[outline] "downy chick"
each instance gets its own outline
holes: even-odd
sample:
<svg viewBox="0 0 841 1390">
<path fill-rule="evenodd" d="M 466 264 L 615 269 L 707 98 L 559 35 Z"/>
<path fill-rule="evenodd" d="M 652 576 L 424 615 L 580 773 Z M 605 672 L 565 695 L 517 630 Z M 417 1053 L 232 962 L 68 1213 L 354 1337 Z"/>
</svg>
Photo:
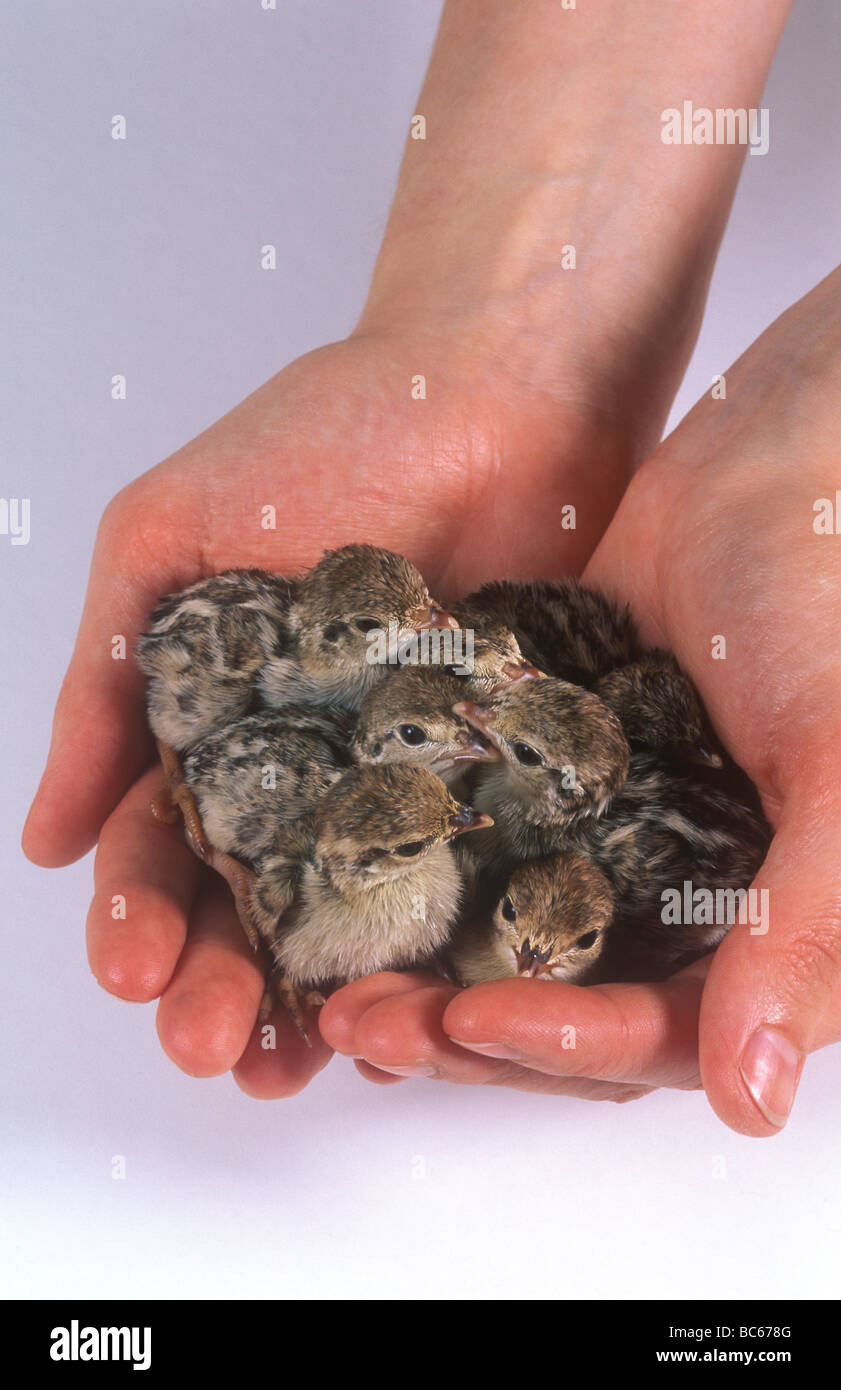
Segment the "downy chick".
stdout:
<svg viewBox="0 0 841 1390">
<path fill-rule="evenodd" d="M 406 667 L 375 687 L 364 699 L 352 745 L 352 753 L 359 762 L 383 765 L 393 763 L 410 762 L 427 767 L 451 786 L 460 780 L 466 764 L 497 761 L 499 754 L 464 718 L 453 711 L 453 704 L 462 697 L 464 682 L 436 667 Z"/>
<path fill-rule="evenodd" d="M 617 669 L 599 679 L 594 688 L 595 692 L 618 716 L 632 751 L 653 750 L 665 757 L 721 768 L 723 759 L 714 749 L 700 700 L 689 678 L 683 673 L 673 655 L 658 649 L 647 651 L 637 662 Z"/>
<path fill-rule="evenodd" d="M 483 861 L 501 872 L 526 859 L 540 858 L 560 848 L 565 829 L 580 818 L 598 817 L 620 788 L 628 771 L 629 749 L 618 719 L 596 696 L 564 681 L 548 678 L 514 686 L 484 704 L 460 702 L 454 707 L 498 749 L 500 762 L 482 770 L 475 800 L 477 807 L 493 815 L 495 829 L 474 846 Z"/>
<path fill-rule="evenodd" d="M 449 605 L 449 610 L 462 632 L 471 634 L 473 652 L 471 666 L 453 664 L 444 668 L 451 675 L 461 680 L 463 684 L 462 698 L 469 699 L 483 698 L 517 681 L 538 677 L 544 674 L 525 658 L 515 636 L 508 627 L 480 607 L 474 608 L 468 600 Z M 462 640 L 465 647 L 467 640 L 466 635 Z"/>
<path fill-rule="evenodd" d="M 149 677 L 147 703 L 149 723 L 157 741 L 166 779 L 164 791 L 152 804 L 158 818 L 172 820 L 180 806 L 196 851 L 206 860 L 212 848 L 204 832 L 191 794 L 184 782 L 179 755 L 199 739 L 261 706 L 277 707 L 287 703 L 338 704 L 355 711 L 366 691 L 388 672 L 386 664 L 370 661 L 370 632 L 392 629 L 399 639 L 425 627 L 454 626 L 454 620 L 432 601 L 418 570 L 402 557 L 370 545 L 350 545 L 327 553 L 308 574 L 291 580 L 259 570 L 234 570 L 213 576 L 159 600 L 152 612 L 149 631 L 137 640 L 137 661 Z"/>
<path fill-rule="evenodd" d="M 276 845 L 259 863 L 254 892 L 255 910 L 279 974 L 278 993 L 300 1022 L 301 995 L 306 991 L 320 990 L 382 970 L 399 970 L 433 961 L 447 943 L 458 914 L 463 884 L 450 844 L 459 835 L 491 825 L 490 818 L 455 800 L 438 777 L 423 767 L 397 765 L 351 768 L 327 793 L 306 827 L 302 822 L 279 835 Z"/>
<path fill-rule="evenodd" d="M 491 923 L 475 919 L 457 934 L 448 956 L 452 971 L 463 986 L 514 976 L 549 978 L 572 983 L 589 978 L 603 951 L 614 908 L 613 895 L 607 880 L 595 864 L 583 855 L 563 854 L 525 862 L 514 871 L 494 911 Z"/>
<path fill-rule="evenodd" d="M 638 656 L 639 644 L 628 608 L 621 608 L 597 592 L 587 588 L 574 579 L 555 581 L 525 581 L 505 580 L 488 583 L 464 600 L 464 605 L 477 615 L 483 613 L 512 631 L 526 660 L 548 675 L 590 688 L 597 679 L 617 666 L 628 664 Z"/>
<path fill-rule="evenodd" d="M 611 942 L 617 953 L 617 979 L 631 974 L 654 979 L 666 976 L 691 958 L 716 946 L 730 926 L 728 901 L 752 882 L 767 852 L 773 834 L 762 812 L 757 794 L 743 775 L 733 778 L 675 762 L 665 762 L 653 752 L 632 755 L 627 780 L 601 818 L 580 821 L 567 830 L 566 847 L 592 856 L 611 884 L 618 906 Z M 698 889 L 712 895 L 713 913 L 698 910 L 694 920 L 673 921 L 676 900 L 682 908 L 688 883 L 691 897 Z M 727 895 L 716 902 L 716 892 Z"/>
<path fill-rule="evenodd" d="M 355 715 L 337 708 L 289 705 L 275 711 L 265 711 L 236 720 L 195 743 L 184 756 L 183 772 L 186 788 L 194 799 L 207 844 L 204 860 L 227 880 L 234 894 L 240 921 L 254 950 L 260 935 L 249 905 L 254 876 L 251 866 L 274 845 L 280 828 L 312 814 L 321 798 L 351 765 L 350 743 L 356 723 Z"/>
</svg>

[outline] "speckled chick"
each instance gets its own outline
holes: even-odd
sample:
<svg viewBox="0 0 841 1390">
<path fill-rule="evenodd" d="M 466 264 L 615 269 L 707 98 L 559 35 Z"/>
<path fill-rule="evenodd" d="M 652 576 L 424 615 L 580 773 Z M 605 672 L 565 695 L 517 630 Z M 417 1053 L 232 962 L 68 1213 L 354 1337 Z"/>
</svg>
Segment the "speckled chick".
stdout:
<svg viewBox="0 0 841 1390">
<path fill-rule="evenodd" d="M 279 828 L 313 813 L 322 797 L 353 763 L 350 746 L 356 723 L 354 714 L 335 707 L 288 705 L 273 711 L 264 711 L 234 721 L 193 745 L 184 758 L 184 777 L 195 798 L 205 832 L 215 847 L 254 864 L 274 844 Z"/>
<path fill-rule="evenodd" d="M 149 679 L 148 712 L 150 725 L 157 739 L 180 752 L 208 733 L 253 710 L 255 703 L 275 707 L 288 703 L 340 704 L 356 711 L 365 692 L 388 672 L 388 666 L 367 659 L 371 649 L 369 634 L 393 624 L 399 638 L 429 626 L 453 626 L 453 620 L 431 600 L 421 573 L 402 557 L 369 545 L 350 545 L 326 554 L 308 574 L 291 580 L 259 570 L 236 570 L 213 576 L 158 601 L 151 615 L 149 630 L 137 640 L 137 659 Z"/>
<path fill-rule="evenodd" d="M 595 692 L 619 718 L 632 751 L 652 750 L 668 757 L 718 768 L 722 767 L 722 757 L 715 749 L 697 692 L 672 655 L 658 648 L 647 652 L 636 662 L 617 669 L 599 679 L 594 688 Z"/>
<path fill-rule="evenodd" d="M 626 782 L 600 819 L 581 820 L 568 829 L 566 847 L 592 855 L 610 883 L 617 901 L 617 917 L 612 936 L 620 963 L 616 977 L 660 978 L 672 972 L 692 956 L 711 949 L 722 939 L 732 922 L 717 912 L 715 921 L 664 921 L 668 901 L 674 904 L 676 892 L 683 899 L 684 884 L 690 883 L 692 892 L 747 889 L 762 864 L 772 835 L 756 794 L 743 777 L 722 779 L 721 772 L 664 761 L 653 753 L 633 754 Z"/>
<path fill-rule="evenodd" d="M 599 816 L 622 786 L 628 769 L 629 749 L 618 719 L 596 696 L 564 681 L 547 678 L 515 685 L 486 703 L 460 702 L 454 707 L 499 750 L 500 762 L 482 770 L 475 799 L 476 806 L 494 817 L 495 829 L 472 846 L 498 872 L 526 859 L 540 858 L 562 847 L 559 841 L 567 827 L 579 819 Z"/>
<path fill-rule="evenodd" d="M 590 980 L 603 951 L 614 909 L 613 893 L 604 875 L 592 861 L 580 854 L 561 854 L 527 862 L 516 868 L 495 908 L 491 922 L 475 920 L 457 933 L 448 955 L 451 971 L 463 986 L 516 976 L 547 978 L 572 983 Z"/>
<path fill-rule="evenodd" d="M 504 580 L 489 583 L 463 601 L 475 613 L 484 613 L 513 632 L 526 660 L 548 675 L 586 687 L 616 667 L 634 661 L 639 653 L 639 644 L 628 608 L 621 608 L 597 592 L 572 579 L 555 581 L 526 581 Z"/>
<path fill-rule="evenodd" d="M 308 827 L 296 826 L 297 848 L 285 838 L 259 864 L 255 895 L 263 931 L 281 976 L 296 989 L 322 988 L 388 969 L 403 969 L 433 960 L 448 940 L 458 913 L 462 890 L 461 876 L 450 846 L 457 835 L 489 825 L 487 817 L 456 801 L 437 776 L 422 767 L 394 765 L 351 769 L 326 793 Z"/>
<path fill-rule="evenodd" d="M 364 699 L 352 745 L 353 756 L 360 762 L 382 765 L 405 762 L 426 766 L 450 786 L 461 779 L 466 764 L 497 761 L 499 754 L 464 718 L 453 711 L 453 704 L 461 698 L 465 687 L 463 681 L 436 667 L 405 667 L 375 687 Z"/>
</svg>

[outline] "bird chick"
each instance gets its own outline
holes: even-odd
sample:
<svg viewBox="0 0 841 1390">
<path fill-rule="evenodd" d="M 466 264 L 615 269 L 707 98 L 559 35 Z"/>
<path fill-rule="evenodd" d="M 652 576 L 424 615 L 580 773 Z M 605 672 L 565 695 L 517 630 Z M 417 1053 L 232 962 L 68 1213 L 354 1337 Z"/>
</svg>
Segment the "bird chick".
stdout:
<svg viewBox="0 0 841 1390">
<path fill-rule="evenodd" d="M 618 958 L 617 978 L 636 974 L 648 979 L 663 978 L 689 959 L 716 946 L 732 924 L 728 903 L 752 882 L 767 853 L 772 835 L 755 791 L 743 776 L 722 779 L 705 769 L 661 759 L 654 752 L 633 754 L 625 783 L 600 819 L 582 820 L 567 828 L 565 848 L 584 852 L 595 860 L 611 884 L 618 906 L 612 941 Z M 674 921 L 667 904 L 683 898 L 686 884 L 713 903 L 714 910 L 698 912 L 688 920 Z"/>
<path fill-rule="evenodd" d="M 288 705 L 277 711 L 264 711 L 235 720 L 192 745 L 183 759 L 183 783 L 193 800 L 206 845 L 202 858 L 226 879 L 233 892 L 240 922 L 254 950 L 259 945 L 259 932 L 250 904 L 254 883 L 253 864 L 275 844 L 280 827 L 296 822 L 312 813 L 323 795 L 351 764 L 349 745 L 356 722 L 353 714 L 337 708 Z M 184 815 L 188 840 L 193 842 L 189 818 Z"/>
<path fill-rule="evenodd" d="M 451 786 L 461 778 L 466 763 L 497 761 L 499 754 L 464 718 L 452 710 L 464 690 L 464 683 L 439 667 L 405 667 L 369 692 L 363 701 L 352 745 L 352 753 L 359 762 L 384 765 L 409 761 L 426 767 Z"/>
<path fill-rule="evenodd" d="M 717 768 L 722 768 L 722 758 L 713 748 L 700 700 L 694 687 L 671 654 L 657 648 L 647 652 L 636 662 L 619 668 L 600 678 L 594 688 L 595 693 L 619 718 L 630 746 L 635 751 L 650 749 L 661 754 Z"/>
<path fill-rule="evenodd" d="M 603 951 L 614 908 L 613 894 L 604 875 L 588 857 L 576 854 L 559 854 L 521 864 L 513 873 L 493 913 L 491 924 L 474 919 L 467 928 L 459 932 L 448 954 L 452 971 L 463 986 L 516 976 L 548 978 L 573 983 L 590 976 Z"/>
<path fill-rule="evenodd" d="M 525 859 L 539 858 L 559 848 L 559 837 L 566 827 L 581 817 L 598 816 L 623 784 L 628 769 L 629 749 L 618 719 L 597 696 L 566 682 L 549 677 L 513 686 L 484 704 L 462 701 L 453 706 L 499 750 L 500 762 L 482 770 L 475 800 L 476 807 L 493 815 L 495 830 L 474 846 L 484 861 L 503 869 Z"/>
<path fill-rule="evenodd" d="M 615 667 L 633 661 L 638 653 L 638 641 L 628 608 L 621 609 L 596 591 L 587 588 L 574 579 L 556 581 L 523 581 L 505 580 L 488 583 L 463 601 L 470 610 L 501 623 L 513 632 L 525 658 L 537 668 L 551 676 L 587 687 Z"/>
<path fill-rule="evenodd" d="M 165 791 L 152 804 L 159 819 L 175 819 L 174 805 L 181 808 L 194 848 L 207 861 L 212 850 L 184 777 L 179 755 L 199 739 L 264 705 L 275 708 L 289 703 L 338 704 L 356 711 L 365 691 L 389 672 L 383 661 L 371 661 L 370 633 L 392 627 L 398 639 L 425 627 L 454 626 L 454 620 L 431 600 L 422 576 L 406 559 L 376 547 L 354 544 L 329 552 L 305 575 L 291 580 L 259 570 L 234 570 L 213 576 L 159 600 L 151 614 L 149 630 L 137 640 L 137 660 L 149 678 L 147 698 L 148 720 L 158 743 L 166 781 Z"/>
<path fill-rule="evenodd" d="M 406 558 L 370 545 L 355 544 L 327 553 L 319 564 L 300 580 L 290 615 L 291 647 L 272 655 L 261 672 L 259 686 L 266 704 L 273 707 L 292 701 L 305 700 L 312 703 L 339 704 L 357 712 L 367 690 L 394 670 L 385 660 L 389 638 L 399 647 L 416 633 L 429 629 L 456 629 L 456 620 L 431 598 L 420 573 Z"/>
<path fill-rule="evenodd" d="M 463 632 L 471 634 L 472 648 L 472 663 L 446 666 L 445 671 L 464 682 L 462 698 L 482 698 L 520 680 L 538 677 L 544 674 L 525 658 L 513 633 L 506 625 L 480 607 L 474 608 L 468 600 L 449 605 L 449 611 Z"/>
<path fill-rule="evenodd" d="M 270 947 L 280 978 L 280 996 L 293 1009 L 302 992 L 327 988 L 382 970 L 402 970 L 434 960 L 447 942 L 458 914 L 463 882 L 450 845 L 457 836 L 491 825 L 490 818 L 455 800 L 437 777 L 426 768 L 399 764 L 350 769 L 325 795 L 306 828 L 300 823 L 291 829 L 298 842 L 291 847 L 288 832 L 259 863 L 254 897 L 263 935 Z"/>
</svg>

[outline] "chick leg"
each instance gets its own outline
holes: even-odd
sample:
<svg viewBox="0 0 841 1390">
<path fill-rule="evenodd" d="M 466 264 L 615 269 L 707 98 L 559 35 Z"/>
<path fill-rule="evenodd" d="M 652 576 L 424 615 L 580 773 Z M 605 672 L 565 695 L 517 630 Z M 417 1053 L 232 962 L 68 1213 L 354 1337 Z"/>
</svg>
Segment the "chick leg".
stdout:
<svg viewBox="0 0 841 1390">
<path fill-rule="evenodd" d="M 151 803 L 152 814 L 159 820 L 171 823 L 177 818 L 177 811 L 180 810 L 191 845 L 197 855 L 205 862 L 210 862 L 211 847 L 205 834 L 193 794 L 186 782 L 178 753 L 169 745 L 157 739 L 157 746 L 164 772 L 165 780 L 164 786 Z"/>
<path fill-rule="evenodd" d="M 261 1005 L 258 1017 L 261 1024 L 265 1023 L 270 1015 L 276 998 L 288 1011 L 308 1047 L 313 1047 L 304 1013 L 305 1009 L 319 1007 L 325 1003 L 324 995 L 315 990 L 304 990 L 296 986 L 276 967 L 269 978 Z"/>
<path fill-rule="evenodd" d="M 173 824 L 180 810 L 190 846 L 201 860 L 217 872 L 228 882 L 234 897 L 238 918 L 253 951 L 257 952 L 261 939 L 251 910 L 251 895 L 254 883 L 254 872 L 237 859 L 213 846 L 206 836 L 192 791 L 185 781 L 178 753 L 170 746 L 158 740 L 157 744 L 166 780 L 164 786 L 151 802 L 152 814 L 160 821 Z"/>
</svg>

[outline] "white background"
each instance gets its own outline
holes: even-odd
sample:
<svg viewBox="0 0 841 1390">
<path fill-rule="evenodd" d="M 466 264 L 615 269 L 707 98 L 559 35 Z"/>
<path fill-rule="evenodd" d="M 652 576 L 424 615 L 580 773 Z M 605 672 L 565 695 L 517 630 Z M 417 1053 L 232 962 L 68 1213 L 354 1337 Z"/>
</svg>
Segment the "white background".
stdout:
<svg viewBox="0 0 841 1390">
<path fill-rule="evenodd" d="M 339 1058 L 296 1100 L 264 1104 L 244 1097 L 228 1077 L 199 1082 L 177 1072 L 157 1046 L 153 1007 L 122 1004 L 98 989 L 84 961 L 83 924 L 91 889 L 91 860 L 51 874 L 26 864 L 16 842 L 46 749 L 53 700 L 75 636 L 96 522 L 111 494 L 206 426 L 296 354 L 348 332 L 362 302 L 440 7 L 420 0 L 280 0 L 278 12 L 263 12 L 257 0 L 146 0 L 141 4 L 42 2 L 6 8 L 6 42 L 3 287 L 9 352 L 0 408 L 2 495 L 32 498 L 32 538 L 25 548 L 0 537 L 3 604 L 2 863 L 7 950 L 3 971 L 5 1292 L 13 1296 L 594 1297 L 839 1296 L 841 1052 L 830 1049 L 810 1061 L 789 1128 L 773 1141 L 744 1140 L 721 1127 L 699 1094 L 660 1093 L 624 1107 L 417 1081 L 385 1089 L 366 1084 Z M 833 267 L 841 241 L 839 93 L 841 10 L 835 0 L 797 7 L 767 86 L 772 152 L 749 159 L 719 262 L 702 336 L 674 413 L 674 421 L 778 313 Z M 259 246 L 278 245 L 278 272 L 259 269 Z M 128 400 L 111 402 L 110 377 L 127 374 Z M 112 114 L 128 116 L 129 140 L 111 141 Z M 126 1180 L 111 1179 L 112 1156 L 125 1156 Z"/>
</svg>

